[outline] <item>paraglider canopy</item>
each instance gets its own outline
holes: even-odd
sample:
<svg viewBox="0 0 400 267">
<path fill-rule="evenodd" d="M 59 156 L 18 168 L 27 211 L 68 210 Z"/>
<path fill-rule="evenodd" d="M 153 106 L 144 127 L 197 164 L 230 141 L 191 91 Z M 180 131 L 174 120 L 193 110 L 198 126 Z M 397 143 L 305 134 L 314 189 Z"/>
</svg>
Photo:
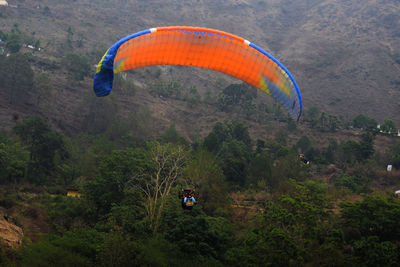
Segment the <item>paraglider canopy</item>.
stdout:
<svg viewBox="0 0 400 267">
<path fill-rule="evenodd" d="M 202 67 L 225 73 L 242 80 L 250 84 L 275 98 L 288 111 L 292 118 L 298 120 L 302 112 L 302 98 L 296 82 L 291 74 L 280 62 L 267 52 L 249 41 L 235 35 L 221 31 L 207 28 L 179 26 L 173 27 L 161 27 L 145 30 L 125 37 L 110 47 L 98 64 L 94 80 L 94 90 L 97 96 L 107 96 L 112 89 L 113 77 L 114 73 L 151 65 L 182 65 Z"/>
</svg>

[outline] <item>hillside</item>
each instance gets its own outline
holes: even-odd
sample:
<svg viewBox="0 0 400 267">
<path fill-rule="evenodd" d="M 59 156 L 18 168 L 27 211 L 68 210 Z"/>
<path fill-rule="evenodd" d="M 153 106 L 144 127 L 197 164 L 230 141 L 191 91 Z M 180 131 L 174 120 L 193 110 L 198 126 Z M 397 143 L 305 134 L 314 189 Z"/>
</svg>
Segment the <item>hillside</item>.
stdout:
<svg viewBox="0 0 400 267">
<path fill-rule="evenodd" d="M 0 5 L 0 266 L 177 266 L 189 263 L 194 266 L 400 266 L 400 198 L 396 191 L 400 189 L 400 139 L 397 128 L 400 123 L 400 0 L 185 0 L 7 0 L 8 6 Z M 96 97 L 92 88 L 95 68 L 108 47 L 123 37 L 151 27 L 186 25 L 214 28 L 241 36 L 267 50 L 286 66 L 298 82 L 303 98 L 303 117 L 296 123 L 281 106 L 269 96 L 231 76 L 206 69 L 184 66 L 152 66 L 115 74 L 112 94 L 106 97 Z"/>
<path fill-rule="evenodd" d="M 95 101 L 91 88 L 93 68 L 82 82 L 71 81 L 62 60 L 68 52 L 88 56 L 93 67 L 110 45 L 128 34 L 156 26 L 181 25 L 203 26 L 222 30 L 244 37 L 269 51 L 287 66 L 298 82 L 304 101 L 304 107 L 318 106 L 321 111 L 342 115 L 346 121 L 361 113 L 367 114 L 381 122 L 385 119 L 392 119 L 400 124 L 400 63 L 400 3 L 396 1 L 298 1 L 252 1 L 248 0 L 226 1 L 91 1 L 53 1 L 39 0 L 25 1 L 9 0 L 9 6 L 0 7 L 0 24 L 2 32 L 9 32 L 16 29 L 35 39 L 39 39 L 42 50 L 33 52 L 32 67 L 36 74 L 41 72 L 49 75 L 51 82 L 51 96 L 40 104 L 30 99 L 19 105 L 7 102 L 5 92 L 2 91 L 0 114 L 4 128 L 12 127 L 14 114 L 24 117 L 33 112 L 48 116 L 56 127 L 67 133 L 78 133 L 85 124 L 84 116 L 88 101 Z M 174 99 L 163 99 L 148 93 L 154 82 L 161 79 L 166 81 L 177 80 L 186 86 L 195 86 L 203 97 L 210 90 L 215 97 L 225 86 L 238 81 L 226 75 L 201 69 L 168 66 L 143 68 L 129 73 L 127 79 L 135 84 L 135 95 L 115 90 L 114 106 L 123 117 L 133 111 L 137 113 L 150 112 L 152 117 L 148 131 L 160 132 L 174 123 L 181 134 L 190 139 L 206 134 L 215 122 L 231 118 L 230 113 L 220 112 L 211 105 L 199 104 L 194 108 Z M 252 131 L 264 132 L 264 125 L 256 123 Z M 32 52 L 27 48 L 22 49 L 26 52 Z"/>
</svg>

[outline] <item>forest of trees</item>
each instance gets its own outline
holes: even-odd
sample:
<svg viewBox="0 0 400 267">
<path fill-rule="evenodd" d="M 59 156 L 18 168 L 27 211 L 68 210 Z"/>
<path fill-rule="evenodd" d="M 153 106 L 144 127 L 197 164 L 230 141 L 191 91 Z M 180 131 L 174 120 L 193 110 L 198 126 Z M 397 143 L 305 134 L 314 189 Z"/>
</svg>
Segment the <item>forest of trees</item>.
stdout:
<svg viewBox="0 0 400 267">
<path fill-rule="evenodd" d="M 400 259 L 400 201 L 391 193 L 373 190 L 370 183 L 381 177 L 377 170 L 390 158 L 398 169 L 400 141 L 383 155 L 376 155 L 373 145 L 377 133 L 366 128 L 360 139 L 339 142 L 332 140 L 324 148 L 319 148 L 305 135 L 294 146 L 288 146 L 283 129 L 272 140 L 251 140 L 247 126 L 243 122 L 235 121 L 215 124 L 211 132 L 203 139 L 190 143 L 178 134 L 173 126 L 158 138 L 121 143 L 100 135 L 69 138 L 52 128 L 45 118 L 33 116 L 16 124 L 10 133 L 2 132 L 0 136 L 0 205 L 8 210 L 22 205 L 26 193 L 35 194 L 30 199 L 31 208 L 24 214 L 35 221 L 39 209 L 45 212 L 50 231 L 33 241 L 26 237 L 18 251 L 1 249 L 0 260 L 2 266 L 175 266 L 189 263 L 193 266 L 386 266 L 398 266 Z M 178 194 L 186 186 L 194 187 L 198 204 L 191 210 L 182 210 Z M 247 217 L 239 217 L 233 194 L 251 203 Z M 328 181 L 314 174 L 332 164 L 338 171 Z M 79 198 L 66 197 L 66 189 L 73 187 L 83 195 Z M 340 199 L 361 193 L 361 200 L 347 202 Z M 312 162 L 309 166 L 298 159 L 300 151 Z"/>
</svg>

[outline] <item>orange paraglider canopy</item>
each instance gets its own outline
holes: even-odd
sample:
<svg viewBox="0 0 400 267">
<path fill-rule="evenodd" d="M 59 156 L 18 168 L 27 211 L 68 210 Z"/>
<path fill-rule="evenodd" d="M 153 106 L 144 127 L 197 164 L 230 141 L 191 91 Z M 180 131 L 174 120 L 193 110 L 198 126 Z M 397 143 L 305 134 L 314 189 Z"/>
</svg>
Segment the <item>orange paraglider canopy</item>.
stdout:
<svg viewBox="0 0 400 267">
<path fill-rule="evenodd" d="M 296 120 L 301 116 L 302 104 L 300 92 L 294 79 L 286 68 L 278 61 L 269 54 L 257 46 L 242 38 L 228 33 L 212 29 L 193 27 L 176 26 L 174 27 L 163 27 L 150 29 L 125 37 L 112 46 L 103 57 L 98 66 L 94 82 L 94 90 L 98 96 L 108 95 L 111 90 L 113 74 L 132 69 L 153 65 L 183 65 L 201 67 L 211 69 L 228 74 L 244 81 L 272 96 L 280 102 Z"/>
</svg>

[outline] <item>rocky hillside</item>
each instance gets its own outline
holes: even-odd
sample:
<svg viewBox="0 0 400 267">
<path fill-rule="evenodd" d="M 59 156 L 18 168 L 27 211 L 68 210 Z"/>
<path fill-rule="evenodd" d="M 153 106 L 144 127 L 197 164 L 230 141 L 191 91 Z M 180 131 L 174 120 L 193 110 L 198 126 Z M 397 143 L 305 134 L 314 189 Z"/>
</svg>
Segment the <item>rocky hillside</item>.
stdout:
<svg viewBox="0 0 400 267">
<path fill-rule="evenodd" d="M 15 105 L 6 100 L 6 96 L 0 83 L 0 114 L 3 128 L 13 126 L 15 114 L 23 117 L 31 113 L 38 113 L 48 116 L 57 127 L 64 131 L 76 132 L 86 124 L 82 114 L 87 114 L 88 101 L 95 102 L 91 87 L 94 65 L 110 45 L 126 35 L 155 26 L 188 25 L 215 28 L 241 36 L 268 50 L 288 68 L 296 79 L 302 92 L 305 108 L 315 106 L 326 112 L 340 114 L 349 119 L 360 113 L 365 113 L 381 122 L 389 118 L 400 124 L 400 2 L 396 0 L 377 1 L 373 0 L 306 0 L 302 1 L 286 0 L 282 1 L 274 0 L 192 0 L 182 1 L 86 0 L 75 1 L 67 0 L 8 0 L 9 6 L 0 6 L 0 28 L 4 33 L 17 29 L 40 40 L 41 51 L 32 52 L 27 48 L 22 48 L 34 54 L 33 66 L 35 73 L 49 73 L 52 87 L 51 97 L 40 106 L 36 100 L 29 100 L 20 105 Z M 215 121 L 232 118 L 230 114 L 219 112 L 213 107 L 203 104 L 194 108 L 181 101 L 160 98 L 150 94 L 148 90 L 156 80 L 177 80 L 186 86 L 196 86 L 203 97 L 208 90 L 216 96 L 225 86 L 238 81 L 225 75 L 208 70 L 167 66 L 146 68 L 129 73 L 127 80 L 133 81 L 136 89 L 134 97 L 129 93 L 116 90 L 116 99 L 110 100 L 119 112 L 126 115 L 131 111 L 152 116 L 147 129 L 163 130 L 173 122 L 185 137 L 206 133 Z M 68 52 L 89 56 L 92 67 L 91 73 L 83 81 L 75 82 L 69 79 L 63 60 Z M 259 124 L 257 131 L 264 131 L 264 126 Z"/>
</svg>

